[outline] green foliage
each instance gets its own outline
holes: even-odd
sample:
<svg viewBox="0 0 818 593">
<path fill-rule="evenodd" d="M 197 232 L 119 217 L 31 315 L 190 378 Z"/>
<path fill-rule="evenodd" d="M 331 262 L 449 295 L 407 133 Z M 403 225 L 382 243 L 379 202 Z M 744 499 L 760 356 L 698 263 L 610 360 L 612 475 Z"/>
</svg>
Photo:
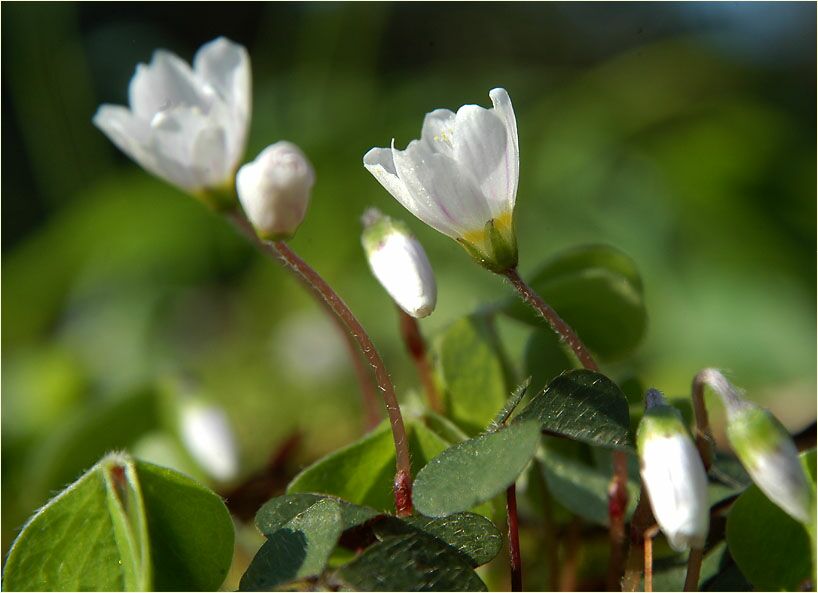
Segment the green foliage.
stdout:
<svg viewBox="0 0 818 593">
<path fill-rule="evenodd" d="M 331 494 L 357 504 L 369 506 L 379 510 L 394 512 L 394 500 L 392 496 L 392 487 L 395 471 L 395 449 L 389 424 L 384 423 L 358 441 L 331 453 L 305 469 L 292 480 L 287 489 L 287 493 L 310 492 Z M 448 443 L 416 420 L 405 422 L 412 456 L 413 470 L 415 474 L 432 458 L 445 449 Z"/>
<path fill-rule="evenodd" d="M 486 591 L 485 585 L 473 571 L 468 558 L 455 549 L 423 531 L 418 530 L 402 535 L 389 537 L 370 547 L 353 561 L 339 569 L 336 577 L 350 589 L 363 591 Z"/>
<path fill-rule="evenodd" d="M 417 511 L 429 516 L 438 517 L 470 509 L 483 502 L 490 500 L 513 483 L 534 455 L 540 434 L 538 424 L 532 421 L 514 423 L 495 432 L 488 432 L 448 448 L 432 460 L 418 474 L 414 484 L 413 500 Z"/>
<path fill-rule="evenodd" d="M 534 329 L 530 334 L 526 342 L 523 356 L 525 373 L 531 377 L 531 390 L 536 393 L 540 391 L 557 376 L 566 370 L 574 368 L 576 363 L 554 332 L 549 328 Z"/>
<path fill-rule="evenodd" d="M 706 551 L 702 563 L 699 584 L 699 591 L 751 591 L 752 588 L 736 567 L 724 542 L 720 542 Z M 653 591 L 682 591 L 687 571 L 687 554 L 656 561 L 654 566 Z"/>
<path fill-rule="evenodd" d="M 273 532 L 267 534 L 267 540 L 256 555 L 241 580 L 240 590 L 245 591 L 269 590 L 288 582 L 321 574 L 344 527 L 339 503 L 332 498 L 324 497 L 297 514 Z"/>
<path fill-rule="evenodd" d="M 812 578 L 814 567 L 811 560 L 816 556 L 811 546 L 810 529 L 815 530 L 814 526 L 808 527 L 792 518 L 766 497 L 756 486 L 752 484 L 735 502 L 728 515 L 726 535 L 729 548 L 732 555 L 742 572 L 754 587 L 760 590 L 785 591 L 800 590 L 805 582 Z M 815 472 L 816 454 L 813 450 L 801 455 L 802 462 L 811 477 L 811 482 L 815 484 Z"/>
<path fill-rule="evenodd" d="M 543 431 L 566 436 L 590 444 L 609 448 L 631 450 L 629 432 L 628 400 L 615 383 L 603 375 L 587 370 L 572 370 L 564 373 L 556 378 L 541 392 L 536 395 L 513 421 L 518 422 L 535 418 Z"/>
<path fill-rule="evenodd" d="M 506 401 L 508 392 L 503 365 L 496 336 L 488 319 L 479 315 L 472 315 L 453 322 L 436 341 L 432 350 L 435 367 L 442 381 L 447 416 L 470 435 L 478 434 L 484 428 Z"/>
<path fill-rule="evenodd" d="M 641 278 L 632 259 L 618 249 L 602 245 L 590 245 L 564 251 L 553 256 L 529 279 L 528 284 L 572 326 L 590 349 L 603 359 L 620 359 L 631 353 L 640 342 L 648 324 Z M 503 309 L 508 315 L 534 326 L 542 326 L 545 322 L 518 299 L 508 299 Z M 546 349 L 542 343 L 539 348 Z M 553 343 L 549 349 L 553 352 Z"/>
<path fill-rule="evenodd" d="M 4 573 L 3 587 L 8 590 L 212 590 L 221 586 L 233 556 L 233 525 L 224 504 L 216 495 L 181 474 L 113 453 L 102 460 L 40 510 L 22 530 L 10 552 Z"/>
<path fill-rule="evenodd" d="M 399 519 L 391 518 L 385 521 L 375 523 L 374 529 L 379 538 L 409 533 L 418 530 L 434 537 L 466 556 L 473 567 L 485 564 L 494 558 L 503 546 L 503 538 L 492 522 L 478 514 L 463 512 L 440 518 L 433 518 L 416 515 Z"/>
<path fill-rule="evenodd" d="M 342 525 L 344 530 L 357 526 L 378 515 L 378 512 L 370 508 L 353 504 L 341 499 L 324 495 L 309 493 L 298 493 L 273 498 L 263 505 L 256 514 L 255 521 L 256 526 L 263 535 L 268 536 L 283 528 L 296 517 L 305 512 L 316 504 L 326 499 L 333 499 L 340 509 Z"/>
</svg>

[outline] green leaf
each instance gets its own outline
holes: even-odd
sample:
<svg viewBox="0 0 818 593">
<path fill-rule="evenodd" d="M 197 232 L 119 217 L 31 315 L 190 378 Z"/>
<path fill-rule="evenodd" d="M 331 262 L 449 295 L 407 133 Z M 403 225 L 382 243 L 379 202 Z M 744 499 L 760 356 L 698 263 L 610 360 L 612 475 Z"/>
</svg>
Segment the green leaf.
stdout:
<svg viewBox="0 0 818 593">
<path fill-rule="evenodd" d="M 591 245 L 571 249 L 558 254 L 546 262 L 528 281 L 531 286 L 568 324 L 572 326 L 590 349 L 603 359 L 620 359 L 632 352 L 639 343 L 646 329 L 647 319 L 641 279 L 631 258 L 619 250 L 603 245 Z M 535 326 L 542 326 L 546 323 L 518 298 L 506 300 L 503 311 L 510 316 Z"/>
<path fill-rule="evenodd" d="M 284 527 L 297 516 L 323 500 L 330 498 L 338 504 L 341 514 L 342 526 L 344 530 L 360 525 L 379 514 L 376 510 L 350 503 L 344 500 L 319 494 L 307 493 L 298 493 L 273 498 L 263 505 L 256 514 L 255 523 L 260 532 L 266 537 Z"/>
<path fill-rule="evenodd" d="M 810 536 L 805 525 L 795 520 L 768 499 L 754 484 L 748 488 L 734 503 L 728 515 L 726 535 L 731 554 L 744 575 L 757 590 L 790 591 L 801 590 L 802 585 L 811 578 L 813 553 L 810 542 Z M 815 450 L 801 454 L 802 462 L 815 482 Z"/>
<path fill-rule="evenodd" d="M 535 421 L 515 423 L 496 432 L 486 433 L 446 449 L 418 473 L 414 485 L 413 498 L 416 510 L 426 516 L 439 517 L 466 510 L 491 499 L 513 483 L 533 456 L 539 440 L 539 428 Z"/>
<path fill-rule="evenodd" d="M 360 440 L 330 454 L 305 469 L 292 480 L 287 489 L 287 493 L 309 492 L 333 495 L 356 504 L 368 506 L 381 511 L 394 512 L 393 485 L 395 473 L 395 452 L 390 426 L 385 422 Z M 414 474 L 432 458 L 445 449 L 448 443 L 416 420 L 408 420 L 406 424 Z"/>
<path fill-rule="evenodd" d="M 514 422 L 536 419 L 543 431 L 562 435 L 594 445 L 630 451 L 628 403 L 624 395 L 615 383 L 603 375 L 587 370 L 573 370 L 564 373 L 552 381 L 545 390 L 536 395 L 522 412 L 515 418 Z"/>
<path fill-rule="evenodd" d="M 702 562 L 698 588 L 702 591 L 748 591 L 752 589 L 736 568 L 725 543 L 721 542 L 706 551 Z M 670 558 L 657 559 L 654 564 L 653 591 L 682 591 L 687 571 L 687 554 L 680 554 Z"/>
<path fill-rule="evenodd" d="M 178 473 L 134 460 L 124 454 L 111 454 L 103 459 L 39 511 L 24 527 L 10 551 L 4 574 L 4 589 L 11 590 L 213 590 L 221 585 L 232 560 L 234 536 L 232 522 L 222 501 L 213 493 Z"/>
<path fill-rule="evenodd" d="M 142 491 L 150 538 L 154 572 L 154 589 L 160 591 L 178 591 L 183 590 L 208 591 L 217 589 L 225 579 L 233 558 L 235 533 L 231 517 L 222 499 L 207 488 L 181 473 L 136 459 L 135 464 Z"/>
<path fill-rule="evenodd" d="M 386 520 L 374 523 L 374 529 L 377 536 L 382 539 L 391 536 L 406 534 L 418 530 L 434 537 L 466 556 L 473 567 L 488 563 L 498 554 L 503 544 L 503 538 L 493 523 L 481 515 L 470 513 L 458 513 L 442 518 L 432 518 L 418 515 L 402 518 L 390 517 Z"/>
<path fill-rule="evenodd" d="M 400 536 L 389 537 L 370 547 L 357 558 L 339 569 L 336 575 L 349 589 L 362 591 L 486 591 L 485 585 L 472 569 L 467 558 L 448 545 L 420 530 Z"/>
<path fill-rule="evenodd" d="M 432 350 L 434 364 L 442 383 L 447 416 L 471 436 L 483 430 L 506 401 L 508 391 L 496 336 L 489 322 L 485 317 L 473 315 L 461 319 L 451 324 L 435 342 Z"/>
<path fill-rule="evenodd" d="M 148 590 L 151 586 L 151 568 L 141 498 L 131 462 L 125 456 L 112 455 L 104 459 L 58 495 L 32 517 L 23 529 L 11 548 L 4 572 L 3 589 L 16 591 L 59 590 Z"/>
<path fill-rule="evenodd" d="M 529 377 L 515 389 L 500 411 L 496 415 L 486 430 L 495 431 L 502 427 L 523 399 L 531 382 L 531 378 Z"/>
<path fill-rule="evenodd" d="M 340 504 L 334 499 L 325 497 L 310 505 L 268 536 L 268 540 L 264 543 L 254 558 L 241 580 L 239 591 L 255 591 L 268 590 L 289 582 L 320 574 L 324 569 L 343 529 L 343 523 Z"/>
</svg>

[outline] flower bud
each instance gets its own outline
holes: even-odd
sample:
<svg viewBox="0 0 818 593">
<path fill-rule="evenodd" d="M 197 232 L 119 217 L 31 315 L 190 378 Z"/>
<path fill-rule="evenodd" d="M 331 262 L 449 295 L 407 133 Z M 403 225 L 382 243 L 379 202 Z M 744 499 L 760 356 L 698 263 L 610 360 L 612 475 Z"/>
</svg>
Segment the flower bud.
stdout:
<svg viewBox="0 0 818 593">
<path fill-rule="evenodd" d="M 770 412 L 743 398 L 740 392 L 717 369 L 705 369 L 697 375 L 701 381 L 709 386 L 721 397 L 727 412 L 727 435 L 731 446 L 753 481 L 770 500 L 794 518 L 803 522 L 809 522 L 812 512 L 811 491 L 795 445 L 787 431 Z"/>
<path fill-rule="evenodd" d="M 680 551 L 690 548 L 703 548 L 709 527 L 709 514 L 706 473 L 696 448 L 677 410 L 666 404 L 660 392 L 651 388 L 646 395 L 646 410 L 638 428 L 637 441 L 642 479 L 657 523 L 674 549 Z"/>
<path fill-rule="evenodd" d="M 181 436 L 183 443 L 196 462 L 212 477 L 220 481 L 228 481 L 234 478 L 238 471 L 238 454 L 234 436 L 225 413 L 221 408 L 195 401 L 189 401 L 182 405 L 180 422 Z"/>
<path fill-rule="evenodd" d="M 430 263 L 423 248 L 404 224 L 383 215 L 373 207 L 363 215 L 364 230 L 362 234 L 362 241 L 372 273 L 398 305 L 409 315 L 418 318 L 430 315 L 436 306 L 437 289 L 435 279 Z"/>
<path fill-rule="evenodd" d="M 293 144 L 283 140 L 265 148 L 254 161 L 241 167 L 236 178 L 237 191 L 241 204 L 258 235 L 265 240 L 282 240 L 292 237 L 305 216 L 315 178 L 313 168 L 301 150 Z"/>
</svg>

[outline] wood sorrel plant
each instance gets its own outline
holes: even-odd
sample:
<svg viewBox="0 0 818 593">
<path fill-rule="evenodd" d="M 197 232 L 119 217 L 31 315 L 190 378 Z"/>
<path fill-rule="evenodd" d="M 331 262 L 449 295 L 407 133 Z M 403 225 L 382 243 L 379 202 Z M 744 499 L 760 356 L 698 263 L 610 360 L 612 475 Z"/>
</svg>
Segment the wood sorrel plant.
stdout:
<svg viewBox="0 0 818 593">
<path fill-rule="evenodd" d="M 294 143 L 276 142 L 240 169 L 250 117 L 250 65 L 243 47 L 221 38 L 202 47 L 190 66 L 169 52 L 157 52 L 150 66 L 139 66 L 129 89 L 130 108 L 102 105 L 93 122 L 145 169 L 201 200 L 297 278 L 344 332 L 361 385 L 370 433 L 288 478 L 287 493 L 255 506 L 255 526 L 267 539 L 249 563 L 234 562 L 235 582 L 223 583 L 232 561 L 236 514 L 210 489 L 177 472 L 118 453 L 107 455 L 33 516 L 12 545 L 2 580 L 7 590 L 214 590 L 222 586 L 244 590 L 447 590 L 524 589 L 525 577 L 564 587 L 695 590 L 703 585 L 787 589 L 814 586 L 815 515 L 815 453 L 800 454 L 778 421 L 746 399 L 716 370 L 701 371 L 693 381 L 696 446 L 688 434 L 691 422 L 680 402 L 649 388 L 644 412 L 639 381 L 617 382 L 602 373 L 600 365 L 631 354 L 646 328 L 642 281 L 631 258 L 608 246 L 583 246 L 553 256 L 527 282 L 519 275 L 515 211 L 520 165 L 516 117 L 506 90 L 493 89 L 491 110 L 469 104 L 454 112 L 439 108 L 426 116 L 420 137 L 402 150 L 375 147 L 364 156 L 364 165 L 391 194 L 419 219 L 457 241 L 482 266 L 509 279 L 523 300 L 510 299 L 469 312 L 427 343 L 417 322 L 436 308 L 437 287 L 428 257 L 405 225 L 375 212 L 367 213 L 362 241 L 370 267 L 398 307 L 402 335 L 427 397 L 401 407 L 385 363 L 356 316 L 324 279 L 286 244 L 305 219 L 312 187 L 321 172 Z M 201 467 L 219 482 L 235 482 L 239 460 L 229 425 L 222 413 L 197 400 L 179 413 L 182 438 Z M 500 314 L 530 325 L 531 333 L 522 364 L 510 362 L 494 324 Z M 714 450 L 704 395 L 707 386 L 720 396 L 727 409 L 727 435 L 738 459 Z M 592 550 L 608 538 L 607 574 L 579 584 L 579 546 Z M 373 382 L 361 356 L 370 364 L 390 422 L 378 426 Z M 499 554 L 506 541 L 511 570 L 497 563 L 476 573 Z M 234 483 L 233 493 L 249 489 Z"/>
</svg>

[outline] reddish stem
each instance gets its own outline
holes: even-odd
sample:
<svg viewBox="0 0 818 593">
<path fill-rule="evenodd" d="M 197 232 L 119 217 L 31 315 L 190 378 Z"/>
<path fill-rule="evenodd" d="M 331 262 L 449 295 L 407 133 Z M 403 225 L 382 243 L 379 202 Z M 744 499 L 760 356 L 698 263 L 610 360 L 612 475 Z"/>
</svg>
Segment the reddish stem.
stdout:
<svg viewBox="0 0 818 593">
<path fill-rule="evenodd" d="M 694 548 L 690 550 L 687 572 L 684 587 L 684 592 L 697 591 L 704 551 L 702 548 Z"/>
<path fill-rule="evenodd" d="M 400 331 L 407 350 L 412 358 L 424 388 L 429 406 L 435 412 L 442 413 L 442 404 L 427 356 L 426 343 L 420 331 L 417 319 L 408 314 L 398 306 Z"/>
<path fill-rule="evenodd" d="M 506 493 L 507 499 L 507 512 L 508 534 L 511 575 L 511 590 L 515 592 L 522 591 L 522 568 L 520 550 L 518 518 L 516 498 L 516 483 L 512 483 L 507 489 Z"/>
<path fill-rule="evenodd" d="M 272 257 L 299 277 L 316 298 L 326 303 L 338 319 L 342 322 L 348 333 L 357 343 L 361 351 L 375 372 L 376 381 L 381 392 L 390 421 L 396 453 L 395 503 L 397 516 L 409 516 L 412 512 L 411 489 L 411 462 L 405 426 L 391 379 L 379 353 L 363 327 L 346 304 L 318 273 L 289 248 L 285 242 L 279 241 L 273 243 L 264 241 L 258 238 L 252 226 L 241 211 L 235 209 L 229 213 L 230 218 L 249 239 L 266 254 Z"/>
<path fill-rule="evenodd" d="M 623 569 L 625 533 L 625 514 L 628 500 L 627 485 L 627 457 L 625 452 L 615 451 L 613 455 L 613 476 L 608 490 L 609 514 L 609 528 L 611 548 L 607 583 L 609 590 L 618 590 L 618 582 Z M 597 372 L 599 368 L 590 352 L 573 329 L 523 280 L 515 268 L 511 268 L 501 273 L 508 278 L 523 300 L 533 308 L 549 325 L 552 329 L 570 348 L 584 368 Z"/>
</svg>

